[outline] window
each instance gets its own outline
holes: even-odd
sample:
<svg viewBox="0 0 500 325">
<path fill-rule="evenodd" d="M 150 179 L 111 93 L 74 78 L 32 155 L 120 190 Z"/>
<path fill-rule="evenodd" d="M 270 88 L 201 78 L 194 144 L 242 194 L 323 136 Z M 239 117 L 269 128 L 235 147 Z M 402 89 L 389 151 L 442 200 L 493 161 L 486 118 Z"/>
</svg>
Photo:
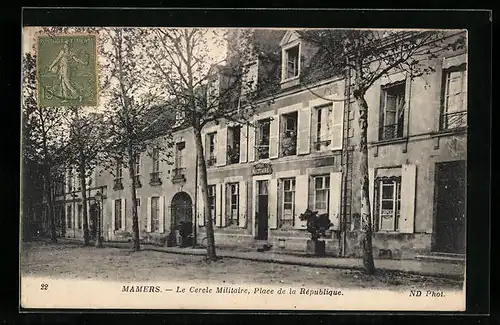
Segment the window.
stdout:
<svg viewBox="0 0 500 325">
<path fill-rule="evenodd" d="M 140 198 L 136 198 L 136 206 L 139 207 L 141 203 L 141 202 Z"/>
<path fill-rule="evenodd" d="M 160 153 L 158 148 L 154 148 L 152 154 L 152 169 L 151 178 L 149 183 L 153 186 L 162 184 L 160 177 L 160 173 L 159 169 L 160 163 Z"/>
<path fill-rule="evenodd" d="M 228 137 L 227 156 L 227 160 L 229 164 L 234 164 L 239 163 L 240 159 L 240 134 L 241 126 L 237 125 L 239 126 L 236 126 L 228 127 Z"/>
<path fill-rule="evenodd" d="M 284 78 L 285 80 L 293 78 L 298 76 L 299 74 L 299 45 L 298 45 L 286 50 L 285 51 L 285 58 L 286 62 L 285 67 L 285 76 Z"/>
<path fill-rule="evenodd" d="M 142 186 L 140 180 L 140 171 L 141 173 L 140 166 L 140 154 L 136 154 L 135 158 L 134 169 L 134 174 L 136 186 L 138 188 Z"/>
<path fill-rule="evenodd" d="M 327 175 L 323 175 L 321 176 L 316 176 L 313 178 L 314 186 L 314 200 L 313 198 L 314 205 L 313 210 L 318 212 L 318 214 L 329 213 L 329 195 L 330 177 Z"/>
<path fill-rule="evenodd" d="M 281 206 L 282 210 L 281 217 L 279 224 L 279 227 L 288 226 L 294 226 L 295 204 L 295 178 L 281 179 L 282 199 Z"/>
<path fill-rule="evenodd" d="M 297 127 L 298 113 L 296 112 L 286 114 L 282 115 L 282 129 L 281 136 L 282 134 L 281 149 L 281 155 L 284 156 L 296 155 L 297 151 Z"/>
<path fill-rule="evenodd" d="M 67 207 L 67 228 L 71 229 L 72 227 L 72 207 L 73 206 L 69 205 Z"/>
<path fill-rule="evenodd" d="M 78 229 L 82 229 L 82 218 L 83 220 L 82 213 L 82 205 L 78 205 L 78 209 L 77 222 L 77 227 Z"/>
<path fill-rule="evenodd" d="M 379 230 L 388 231 L 397 231 L 399 228 L 399 221 L 401 206 L 401 177 L 392 177 L 377 180 L 375 191 L 378 198 L 378 204 L 375 208 L 379 221 Z"/>
<path fill-rule="evenodd" d="M 123 189 L 123 181 L 122 183 L 123 172 L 122 163 L 121 159 L 117 159 L 115 171 L 114 185 L 113 189 L 115 190 L 119 190 Z"/>
<path fill-rule="evenodd" d="M 217 132 L 215 132 L 207 134 L 206 138 L 207 144 L 206 142 L 207 154 L 206 160 L 207 158 L 207 164 L 209 167 L 215 165 L 217 160 L 216 159 L 216 140 Z"/>
<path fill-rule="evenodd" d="M 175 168 L 180 169 L 184 168 L 184 164 L 185 164 L 184 160 L 185 142 L 180 142 L 176 144 L 175 164 Z"/>
<path fill-rule="evenodd" d="M 208 188 L 208 204 L 212 219 L 212 221 L 215 225 L 216 219 L 216 185 L 209 185 Z"/>
<path fill-rule="evenodd" d="M 239 183 L 229 183 L 226 187 L 226 210 L 228 213 L 229 220 L 228 224 L 238 224 L 239 206 Z"/>
<path fill-rule="evenodd" d="M 385 140 L 403 137 L 404 116 L 405 102 L 405 92 L 406 82 L 402 81 L 397 83 L 382 87 L 381 110 L 380 118 L 379 139 L 381 140 Z"/>
<path fill-rule="evenodd" d="M 151 231 L 156 233 L 159 229 L 159 197 L 152 197 L 151 200 Z"/>
<path fill-rule="evenodd" d="M 182 124 L 184 122 L 185 118 L 185 111 L 181 110 L 179 110 L 175 112 L 175 122 L 174 126 L 178 126 Z"/>
<path fill-rule="evenodd" d="M 122 210 L 121 199 L 117 199 L 116 201 L 115 199 L 115 207 L 114 205 L 115 213 L 115 229 L 113 230 L 120 230 L 122 225 L 121 226 L 122 217 L 121 219 L 122 214 Z"/>
<path fill-rule="evenodd" d="M 261 159 L 265 159 L 269 158 L 269 152 L 270 130 L 270 125 L 271 119 L 264 119 L 257 122 L 256 137 L 256 154 L 257 160 Z"/>
<path fill-rule="evenodd" d="M 153 173 L 158 173 L 159 171 L 159 165 L 160 161 L 159 156 L 159 150 L 158 148 L 154 148 L 152 154 L 152 161 L 153 167 L 152 165 Z"/>
<path fill-rule="evenodd" d="M 440 129 L 452 129 L 466 126 L 467 120 L 467 73 L 465 63 L 463 65 L 445 70 L 443 78 L 443 92 Z"/>
<path fill-rule="evenodd" d="M 74 182 L 73 178 L 73 174 L 71 169 L 68 170 L 67 181 L 68 179 L 67 186 L 67 190 L 68 192 L 72 192 L 73 190 L 73 182 Z"/>
<path fill-rule="evenodd" d="M 315 134 L 315 144 L 314 148 L 318 151 L 322 151 L 330 149 L 331 145 L 332 132 L 331 117 L 333 107 L 332 103 L 328 105 L 315 108 L 315 124 L 314 128 Z"/>
</svg>

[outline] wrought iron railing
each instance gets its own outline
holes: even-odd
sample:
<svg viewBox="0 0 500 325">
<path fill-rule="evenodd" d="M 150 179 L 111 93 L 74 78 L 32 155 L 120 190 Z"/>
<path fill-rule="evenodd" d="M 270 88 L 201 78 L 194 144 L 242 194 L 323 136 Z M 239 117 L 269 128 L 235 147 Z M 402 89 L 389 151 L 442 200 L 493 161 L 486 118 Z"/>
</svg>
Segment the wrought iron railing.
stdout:
<svg viewBox="0 0 500 325">
<path fill-rule="evenodd" d="M 215 157 L 214 156 L 210 156 L 206 161 L 207 167 L 211 167 L 215 165 L 217 161 Z"/>
<path fill-rule="evenodd" d="M 162 183 L 160 176 L 160 172 L 156 171 L 158 172 L 154 172 L 150 173 L 150 185 L 161 185 Z"/>
<path fill-rule="evenodd" d="M 269 158 L 269 145 L 262 144 L 256 146 L 257 159 L 265 159 Z"/>
<path fill-rule="evenodd" d="M 173 183 L 184 182 L 186 181 L 185 172 L 185 168 L 176 168 L 172 170 L 173 175 L 172 176 L 172 181 Z"/>
<path fill-rule="evenodd" d="M 458 111 L 460 112 L 455 112 L 443 114 L 441 116 L 441 129 L 444 130 L 456 129 L 457 128 L 466 127 L 467 123 L 467 111 Z"/>
<path fill-rule="evenodd" d="M 296 155 L 297 149 L 297 144 L 296 137 L 284 137 L 282 143 L 281 148 L 282 156 L 285 156 Z"/>
<path fill-rule="evenodd" d="M 398 123 L 394 124 L 384 125 L 380 127 L 379 132 L 380 140 L 386 140 L 399 138 L 403 137 L 403 129 L 401 124 Z"/>
<path fill-rule="evenodd" d="M 123 190 L 123 185 L 122 178 L 116 178 L 115 177 L 114 182 L 113 190 Z"/>
</svg>

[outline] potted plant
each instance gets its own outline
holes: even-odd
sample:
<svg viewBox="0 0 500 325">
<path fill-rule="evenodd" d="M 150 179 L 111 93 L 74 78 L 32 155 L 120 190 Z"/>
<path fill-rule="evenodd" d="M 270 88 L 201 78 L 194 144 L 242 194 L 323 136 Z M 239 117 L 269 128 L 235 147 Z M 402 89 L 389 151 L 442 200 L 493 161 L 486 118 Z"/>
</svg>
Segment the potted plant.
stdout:
<svg viewBox="0 0 500 325">
<path fill-rule="evenodd" d="M 311 239 L 307 241 L 307 253 L 314 255 L 325 255 L 325 241 L 319 239 L 325 236 L 327 230 L 333 225 L 330 220 L 327 214 L 318 214 L 318 212 L 306 208 L 306 211 L 299 216 L 300 220 L 307 222 L 307 230 L 311 235 Z"/>
</svg>

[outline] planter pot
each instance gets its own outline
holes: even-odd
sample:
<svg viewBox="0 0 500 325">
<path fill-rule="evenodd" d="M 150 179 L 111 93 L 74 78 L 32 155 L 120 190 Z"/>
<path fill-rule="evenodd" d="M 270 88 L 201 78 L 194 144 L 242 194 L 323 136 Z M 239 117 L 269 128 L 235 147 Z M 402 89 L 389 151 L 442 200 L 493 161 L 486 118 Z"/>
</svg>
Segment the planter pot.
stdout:
<svg viewBox="0 0 500 325">
<path fill-rule="evenodd" d="M 308 240 L 307 243 L 307 248 L 306 250 L 307 254 L 313 255 L 324 256 L 325 254 L 325 241 L 319 240 L 314 241 L 312 240 Z"/>
</svg>

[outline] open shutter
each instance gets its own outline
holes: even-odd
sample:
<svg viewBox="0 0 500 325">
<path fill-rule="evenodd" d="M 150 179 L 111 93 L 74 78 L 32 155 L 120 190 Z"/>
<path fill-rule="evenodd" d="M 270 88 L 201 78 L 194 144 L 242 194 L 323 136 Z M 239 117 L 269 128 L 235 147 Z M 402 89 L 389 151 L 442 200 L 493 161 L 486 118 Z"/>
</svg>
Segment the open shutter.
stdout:
<svg viewBox="0 0 500 325">
<path fill-rule="evenodd" d="M 238 226 L 241 228 L 246 228 L 247 212 L 247 183 L 244 181 L 240 181 L 239 184 L 239 207 Z"/>
<path fill-rule="evenodd" d="M 248 162 L 253 162 L 255 159 L 255 142 L 256 128 L 253 126 L 248 126 Z M 255 123 L 255 121 L 252 122 Z"/>
<path fill-rule="evenodd" d="M 414 231 L 415 200 L 416 182 L 416 165 L 403 165 L 402 168 L 401 200 L 401 212 L 399 228 L 401 233 L 413 233 Z"/>
<path fill-rule="evenodd" d="M 278 158 L 279 138 L 279 115 L 274 115 L 271 120 L 270 125 L 270 130 L 269 151 L 270 149 L 269 156 L 271 158 Z"/>
<path fill-rule="evenodd" d="M 165 231 L 164 222 L 165 218 L 164 213 L 164 196 L 160 196 L 159 201 L 160 206 L 159 207 L 159 231 L 160 233 L 164 233 Z"/>
<path fill-rule="evenodd" d="M 295 217 L 294 224 L 296 229 L 306 229 L 306 221 L 301 221 L 299 217 L 308 207 L 308 194 L 301 192 L 305 189 L 308 189 L 308 182 L 309 178 L 308 175 L 300 175 L 296 177 L 295 207 Z"/>
<path fill-rule="evenodd" d="M 221 127 L 219 131 L 217 133 L 217 164 L 218 166 L 222 166 L 226 165 L 227 151 L 227 127 Z"/>
<path fill-rule="evenodd" d="M 215 196 L 216 202 L 216 214 L 215 219 L 216 217 L 215 224 L 217 227 L 221 227 L 222 207 L 222 199 L 221 186 L 220 184 L 216 184 L 215 186 L 216 190 L 216 198 Z"/>
<path fill-rule="evenodd" d="M 308 106 L 299 110 L 298 117 L 298 154 L 309 154 L 310 150 L 310 139 L 311 139 L 310 135 L 311 125 L 311 112 Z"/>
<path fill-rule="evenodd" d="M 369 195 L 370 209 L 372 224 L 372 226 L 375 230 L 376 228 L 375 226 L 374 228 L 373 221 L 375 220 L 374 215 L 375 208 L 374 205 L 374 193 L 375 189 L 374 185 L 375 177 L 375 169 L 373 168 L 369 168 Z"/>
<path fill-rule="evenodd" d="M 116 204 L 116 200 L 111 200 L 112 204 L 111 215 L 112 213 L 111 227 L 112 231 L 114 231 L 116 226 L 115 221 L 116 215 L 115 217 L 116 210 L 115 208 Z M 66 219 L 66 225 L 67 223 L 67 217 Z"/>
<path fill-rule="evenodd" d="M 151 232 L 152 215 L 151 210 L 152 206 L 151 205 L 151 197 L 148 197 L 147 200 L 147 219 L 146 230 L 147 232 Z"/>
<path fill-rule="evenodd" d="M 277 179 L 270 179 L 269 182 L 268 192 L 269 222 L 269 229 L 276 229 L 277 227 L 277 202 Z"/>
<path fill-rule="evenodd" d="M 126 223 L 125 225 L 126 219 L 126 200 L 124 197 L 121 202 L 122 206 L 121 213 L 121 222 L 122 220 L 121 230 L 126 230 Z"/>
<path fill-rule="evenodd" d="M 242 125 L 242 127 L 240 129 L 240 163 L 245 163 L 247 160 L 247 148 L 248 134 L 248 126 L 246 125 Z"/>
<path fill-rule="evenodd" d="M 332 135 L 332 150 L 338 150 L 342 149 L 343 127 L 343 112 L 344 104 L 341 100 L 340 102 L 333 102 L 333 111 L 331 115 L 332 117 L 332 125 L 331 129 Z"/>
<path fill-rule="evenodd" d="M 197 208 L 196 206 L 198 223 L 199 226 L 204 226 L 205 224 L 204 211 L 203 196 L 202 198 L 201 188 L 199 185 L 197 191 L 198 191 L 197 196 Z"/>
<path fill-rule="evenodd" d="M 329 217 L 333 224 L 332 229 L 336 230 L 340 229 L 341 195 L 341 180 L 342 172 L 334 172 L 330 174 L 330 194 Z"/>
<path fill-rule="evenodd" d="M 221 224 L 222 228 L 227 226 L 227 222 L 229 218 L 230 208 L 230 189 L 228 188 L 228 184 L 222 184 L 222 192 L 223 190 L 222 196 L 223 200 L 222 205 L 222 217 Z"/>
</svg>

